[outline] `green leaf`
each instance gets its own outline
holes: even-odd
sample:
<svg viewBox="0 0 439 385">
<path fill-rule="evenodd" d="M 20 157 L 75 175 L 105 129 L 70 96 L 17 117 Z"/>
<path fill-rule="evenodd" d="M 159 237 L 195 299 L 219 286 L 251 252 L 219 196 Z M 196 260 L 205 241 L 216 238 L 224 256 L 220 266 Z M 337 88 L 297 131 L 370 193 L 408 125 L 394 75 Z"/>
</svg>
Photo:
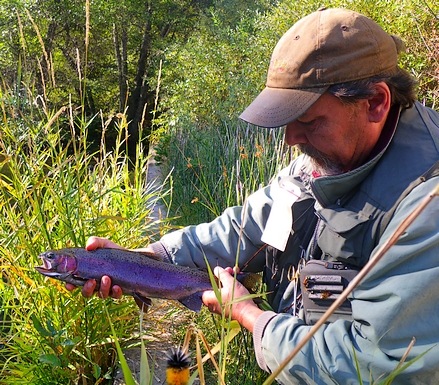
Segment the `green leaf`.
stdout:
<svg viewBox="0 0 439 385">
<path fill-rule="evenodd" d="M 41 336 L 47 337 L 52 336 L 52 333 L 43 327 L 41 323 L 37 317 L 36 317 L 33 313 L 31 317 L 32 321 L 32 322 L 35 328 Z"/>
<path fill-rule="evenodd" d="M 408 361 L 402 365 L 398 365 L 396 369 L 389 374 L 389 376 L 384 379 L 385 380 L 380 381 L 378 385 L 388 385 L 392 384 L 396 377 L 400 374 L 406 369 L 417 361 L 430 351 L 430 350 L 434 348 L 432 347 L 422 353 L 418 356 Z"/>
<path fill-rule="evenodd" d="M 136 383 L 132 373 L 131 372 L 119 343 L 117 336 L 106 305 L 103 301 L 103 306 L 111 329 L 119 360 L 126 385 L 136 385 Z"/>
<path fill-rule="evenodd" d="M 101 371 L 102 371 L 100 366 L 96 364 L 93 364 L 93 375 L 95 379 L 99 379 L 101 375 Z"/>
<path fill-rule="evenodd" d="M 198 376 L 198 369 L 196 369 L 192 374 L 190 377 L 187 385 L 192 385 Z"/>
<path fill-rule="evenodd" d="M 212 270 L 206 257 L 205 255 L 204 257 L 205 261 L 209 277 L 212 287 L 213 290 L 218 301 L 221 306 L 222 304 L 222 296 L 219 287 L 217 279 Z"/>
<path fill-rule="evenodd" d="M 44 354 L 39 357 L 39 361 L 43 363 L 48 364 L 54 367 L 61 367 L 61 361 L 56 355 L 52 354 Z"/>
<path fill-rule="evenodd" d="M 141 351 L 140 372 L 140 385 L 148 385 L 152 384 L 152 375 L 147 356 L 146 352 L 146 348 L 143 339 L 141 339 Z"/>
</svg>

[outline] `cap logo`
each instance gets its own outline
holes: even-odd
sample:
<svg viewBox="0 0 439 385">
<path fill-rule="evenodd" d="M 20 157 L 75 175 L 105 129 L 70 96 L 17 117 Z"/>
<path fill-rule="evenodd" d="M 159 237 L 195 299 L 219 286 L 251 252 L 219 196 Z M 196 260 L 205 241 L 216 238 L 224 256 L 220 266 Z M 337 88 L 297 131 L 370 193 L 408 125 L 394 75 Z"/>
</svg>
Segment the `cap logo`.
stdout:
<svg viewBox="0 0 439 385">
<path fill-rule="evenodd" d="M 270 67 L 270 71 L 279 72 L 277 73 L 282 73 L 286 72 L 288 65 L 287 61 L 276 59 L 272 61 L 271 62 Z"/>
</svg>

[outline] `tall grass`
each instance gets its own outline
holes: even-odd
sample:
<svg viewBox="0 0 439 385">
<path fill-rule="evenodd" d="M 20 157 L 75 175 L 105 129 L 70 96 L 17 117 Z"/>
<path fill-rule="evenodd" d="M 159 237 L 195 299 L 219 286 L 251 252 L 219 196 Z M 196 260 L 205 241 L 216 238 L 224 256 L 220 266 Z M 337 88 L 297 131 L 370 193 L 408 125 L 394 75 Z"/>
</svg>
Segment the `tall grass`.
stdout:
<svg viewBox="0 0 439 385">
<path fill-rule="evenodd" d="M 225 208 L 235 205 L 241 205 L 250 193 L 267 184 L 280 168 L 288 164 L 295 155 L 295 150 L 285 145 L 283 137 L 283 129 L 268 129 L 252 127 L 236 121 L 232 122 L 223 122 L 223 127 L 213 127 L 202 130 L 188 126 L 177 132 L 171 132 L 159 148 L 157 152 L 166 154 L 166 162 L 164 167 L 169 164 L 174 182 L 172 208 L 173 215 L 179 217 L 178 223 L 184 225 L 192 224 L 210 220 L 219 215 Z"/>
<path fill-rule="evenodd" d="M 3 97 L 2 102 L 2 116 L 0 140 L 1 169 L 0 180 L 0 262 L 1 266 L 0 295 L 0 383 L 57 384 L 83 384 L 110 383 L 117 363 L 109 321 L 105 315 L 104 306 L 108 309 L 112 323 L 121 341 L 125 341 L 137 327 L 138 308 L 131 299 L 118 301 L 83 298 L 78 292 L 69 293 L 61 283 L 44 278 L 33 269 L 39 263 L 38 254 L 48 249 L 72 246 L 83 246 L 90 235 L 106 236 L 127 247 L 138 247 L 156 239 L 167 226 L 166 221 L 159 222 L 152 219 L 153 206 L 168 193 L 146 182 L 147 157 L 139 144 L 137 158 L 131 164 L 125 153 L 127 123 L 123 113 L 106 122 L 100 115 L 88 120 L 77 116 L 69 104 L 55 112 L 28 104 L 19 108 L 13 103 L 13 98 Z M 102 137 L 96 150 L 90 149 L 89 126 L 93 119 L 101 120 Z M 108 151 L 104 135 L 110 121 L 116 124 L 118 135 L 115 147 Z M 2 96 L 11 95 L 11 89 L 2 89 Z"/>
<path fill-rule="evenodd" d="M 259 188 L 268 184 L 273 176 L 296 156 L 296 152 L 284 143 L 283 130 L 252 127 L 236 121 L 233 123 L 224 121 L 222 127 L 212 127 L 202 130 L 188 126 L 180 132 L 172 132 L 158 149 L 158 153 L 166 153 L 166 165 L 171 165 L 173 185 L 172 215 L 178 218 L 176 222 L 181 225 L 195 224 L 213 219 L 229 206 L 242 205 L 247 196 Z M 229 340 L 228 336 L 234 331 L 227 317 L 214 317 L 204 309 L 197 317 L 195 322 L 205 335 L 208 345 L 213 346 L 220 343 L 218 362 L 219 369 L 208 363 L 205 370 L 206 383 L 247 384 L 261 384 L 266 377 L 266 373 L 259 369 L 254 356 L 252 335 L 244 329 L 234 338 Z"/>
</svg>

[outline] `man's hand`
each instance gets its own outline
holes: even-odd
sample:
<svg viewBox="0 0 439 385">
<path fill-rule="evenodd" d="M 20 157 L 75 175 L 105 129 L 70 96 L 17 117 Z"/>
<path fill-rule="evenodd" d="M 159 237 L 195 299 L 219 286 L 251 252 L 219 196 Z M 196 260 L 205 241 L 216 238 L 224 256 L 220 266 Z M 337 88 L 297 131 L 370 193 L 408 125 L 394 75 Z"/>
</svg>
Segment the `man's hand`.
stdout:
<svg viewBox="0 0 439 385">
<path fill-rule="evenodd" d="M 261 315 L 264 311 L 258 308 L 256 304 L 250 299 L 239 301 L 239 298 L 247 296 L 251 293 L 247 290 L 244 286 L 234 279 L 233 274 L 233 269 L 229 267 L 225 269 L 217 266 L 214 271 L 215 276 L 219 279 L 221 286 L 222 303 L 225 309 L 226 315 L 239 322 L 239 323 L 253 333 L 254 324 L 259 315 Z M 213 290 L 204 291 L 202 298 L 203 302 L 209 309 L 213 313 L 221 314 L 222 310 Z M 233 301 L 232 305 L 229 304 Z"/>
<path fill-rule="evenodd" d="M 95 236 L 91 236 L 87 241 L 85 246 L 86 250 L 94 250 L 100 248 L 109 248 L 120 249 L 124 249 L 123 247 L 117 244 L 106 238 L 97 237 Z"/>
<path fill-rule="evenodd" d="M 122 289 L 117 285 L 112 286 L 110 277 L 104 275 L 101 279 L 98 294 L 99 297 L 104 298 L 110 297 L 117 299 L 121 298 L 123 294 Z M 86 246 L 86 250 L 94 250 L 100 248 L 107 248 L 124 249 L 121 246 L 109 240 L 109 239 L 92 236 L 87 241 Z M 92 279 L 86 282 L 82 289 L 82 295 L 87 298 L 90 297 L 94 294 L 97 284 L 96 280 Z M 67 290 L 72 291 L 77 287 L 73 285 L 66 282 L 65 286 Z"/>
</svg>

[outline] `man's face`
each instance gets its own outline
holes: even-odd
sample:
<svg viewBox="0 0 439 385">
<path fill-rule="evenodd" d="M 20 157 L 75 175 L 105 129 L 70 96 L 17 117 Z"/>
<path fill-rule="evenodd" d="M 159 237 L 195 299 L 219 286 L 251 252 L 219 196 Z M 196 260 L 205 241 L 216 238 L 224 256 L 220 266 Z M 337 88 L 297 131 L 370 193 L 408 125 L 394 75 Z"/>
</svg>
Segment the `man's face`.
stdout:
<svg viewBox="0 0 439 385">
<path fill-rule="evenodd" d="M 302 152 L 308 154 L 313 160 L 317 171 L 324 175 L 330 175 L 339 174 L 354 169 L 364 163 L 378 140 L 381 130 L 369 121 L 369 100 L 362 100 L 350 105 L 344 104 L 336 97 L 326 93 L 321 96 L 303 115 L 286 126 L 285 135 L 286 143 L 292 146 L 297 145 Z"/>
</svg>

